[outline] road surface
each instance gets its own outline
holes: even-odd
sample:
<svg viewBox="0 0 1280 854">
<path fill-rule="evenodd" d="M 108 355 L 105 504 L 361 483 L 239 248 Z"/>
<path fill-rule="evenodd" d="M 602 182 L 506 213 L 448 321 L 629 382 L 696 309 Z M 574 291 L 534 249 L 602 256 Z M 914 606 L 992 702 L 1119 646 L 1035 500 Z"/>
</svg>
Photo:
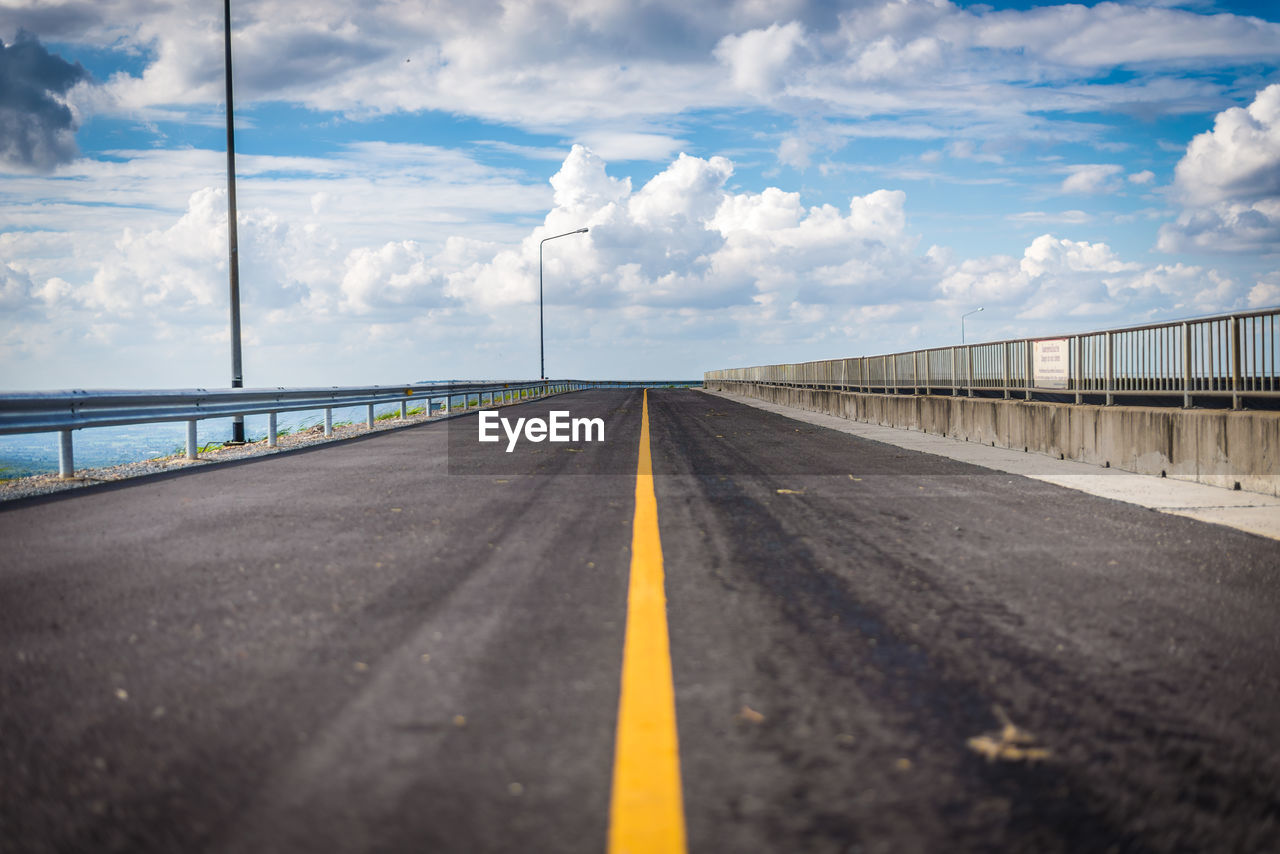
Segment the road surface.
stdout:
<svg viewBox="0 0 1280 854">
<path fill-rule="evenodd" d="M 643 392 L 600 389 L 503 409 L 508 418 L 542 416 L 555 409 L 606 420 L 604 443 L 480 445 L 474 415 L 310 450 L 7 504 L 0 508 L 0 841 L 3 851 L 277 851 L 600 852 L 608 843 L 632 572 Z M 690 852 L 1062 851 L 1267 851 L 1280 835 L 1280 542 L 818 428 L 694 390 L 651 390 L 647 405 L 678 749 L 678 792 Z"/>
</svg>

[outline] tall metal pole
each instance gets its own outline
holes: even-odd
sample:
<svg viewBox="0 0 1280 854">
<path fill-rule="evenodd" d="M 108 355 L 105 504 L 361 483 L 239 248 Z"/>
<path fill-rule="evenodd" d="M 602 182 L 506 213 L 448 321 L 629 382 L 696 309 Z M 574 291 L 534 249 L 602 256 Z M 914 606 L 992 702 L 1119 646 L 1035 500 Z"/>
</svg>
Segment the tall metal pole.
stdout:
<svg viewBox="0 0 1280 854">
<path fill-rule="evenodd" d="M 230 308 L 230 330 L 232 367 L 231 388 L 243 388 L 238 260 L 237 221 L 235 175 L 234 115 L 233 104 L 230 0 L 224 0 L 224 55 L 226 99 L 226 135 L 228 190 L 228 197 Z M 237 414 L 233 419 L 231 443 L 242 444 L 245 440 L 243 417 Z"/>
<path fill-rule="evenodd" d="M 584 227 L 573 231 L 555 235 L 541 239 L 539 246 L 539 329 L 540 351 L 540 372 L 539 379 L 546 379 L 545 364 L 543 315 L 543 245 L 547 241 L 575 234 L 588 233 L 588 228 Z"/>
<path fill-rule="evenodd" d="M 544 238 L 539 245 L 539 330 L 540 362 L 539 379 L 546 379 L 545 366 L 544 333 L 543 281 L 543 244 L 547 241 Z"/>
</svg>

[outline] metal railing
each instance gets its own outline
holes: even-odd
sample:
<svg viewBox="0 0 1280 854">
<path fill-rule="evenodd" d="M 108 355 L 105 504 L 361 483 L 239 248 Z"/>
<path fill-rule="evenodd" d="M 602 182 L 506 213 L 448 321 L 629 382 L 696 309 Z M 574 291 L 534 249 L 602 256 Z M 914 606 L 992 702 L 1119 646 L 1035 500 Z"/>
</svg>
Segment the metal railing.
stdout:
<svg viewBox="0 0 1280 854">
<path fill-rule="evenodd" d="M 1061 399 L 1073 396 L 1074 403 L 1097 402 L 1113 405 L 1117 398 L 1141 398 L 1143 403 L 1174 403 L 1188 408 L 1209 398 L 1229 401 L 1233 409 L 1241 409 L 1246 402 L 1280 397 L 1280 307 L 1262 310 L 1078 334 L 936 348 L 883 355 L 710 371 L 703 376 L 706 383 L 745 383 L 894 394 L 937 394 Z"/>
<path fill-rule="evenodd" d="M 205 390 L 139 390 L 16 392 L 0 394 L 0 435 L 59 431 L 59 475 L 70 478 L 74 472 L 73 431 L 85 428 L 186 421 L 186 458 L 198 459 L 197 423 L 203 419 L 267 414 L 267 446 L 277 446 L 277 413 L 293 411 L 324 410 L 324 436 L 333 436 L 333 409 L 367 406 L 367 426 L 374 427 L 376 406 L 399 405 L 399 418 L 408 418 L 410 404 L 422 401 L 427 415 L 441 401 L 445 412 L 496 403 L 515 402 L 587 388 L 610 387 L 701 385 L 699 380 L 627 381 L 539 380 L 534 381 L 429 383 L 395 386 Z"/>
</svg>

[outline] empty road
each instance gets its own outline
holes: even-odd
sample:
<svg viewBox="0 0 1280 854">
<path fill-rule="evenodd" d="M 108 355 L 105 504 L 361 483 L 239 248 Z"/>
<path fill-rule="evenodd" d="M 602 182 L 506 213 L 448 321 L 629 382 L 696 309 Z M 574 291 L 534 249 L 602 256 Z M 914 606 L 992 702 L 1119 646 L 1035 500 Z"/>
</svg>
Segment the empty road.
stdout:
<svg viewBox="0 0 1280 854">
<path fill-rule="evenodd" d="M 625 819 L 610 799 L 620 755 L 619 717 L 623 672 L 640 674 L 631 695 L 657 717 L 673 697 L 678 773 L 666 779 L 660 750 L 646 748 L 622 765 L 675 798 L 689 852 L 1070 851 L 1275 851 L 1280 832 L 1280 542 L 850 436 L 687 389 L 584 391 L 500 410 L 510 420 L 561 411 L 605 421 L 605 442 L 478 443 L 476 414 L 327 446 L 0 505 L 0 851 L 11 852 L 601 852 Z M 628 634 L 665 614 L 665 645 Z M 657 499 L 651 553 L 644 493 Z M 644 592 L 633 581 L 657 578 L 658 609 Z"/>
</svg>

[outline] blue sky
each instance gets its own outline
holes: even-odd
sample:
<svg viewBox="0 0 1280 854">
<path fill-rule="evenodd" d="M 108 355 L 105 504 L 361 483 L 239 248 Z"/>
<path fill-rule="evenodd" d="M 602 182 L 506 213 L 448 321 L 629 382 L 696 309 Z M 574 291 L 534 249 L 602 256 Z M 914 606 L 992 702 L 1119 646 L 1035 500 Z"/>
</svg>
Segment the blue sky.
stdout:
<svg viewBox="0 0 1280 854">
<path fill-rule="evenodd" d="M 645 2 L 541 0 L 474 2 L 233 1 L 239 212 L 246 385 L 358 384 L 455 377 L 536 376 L 539 239 L 587 225 L 591 232 L 546 244 L 547 370 L 554 377 L 693 377 L 710 368 L 883 352 L 955 343 L 962 312 L 984 307 L 965 327 L 976 340 L 1065 332 L 1280 304 L 1280 16 L 1270 3 L 957 4 L 939 0 Z M 0 388 L 215 387 L 229 384 L 221 7 L 147 0 L 0 0 L 0 174 Z"/>
</svg>

